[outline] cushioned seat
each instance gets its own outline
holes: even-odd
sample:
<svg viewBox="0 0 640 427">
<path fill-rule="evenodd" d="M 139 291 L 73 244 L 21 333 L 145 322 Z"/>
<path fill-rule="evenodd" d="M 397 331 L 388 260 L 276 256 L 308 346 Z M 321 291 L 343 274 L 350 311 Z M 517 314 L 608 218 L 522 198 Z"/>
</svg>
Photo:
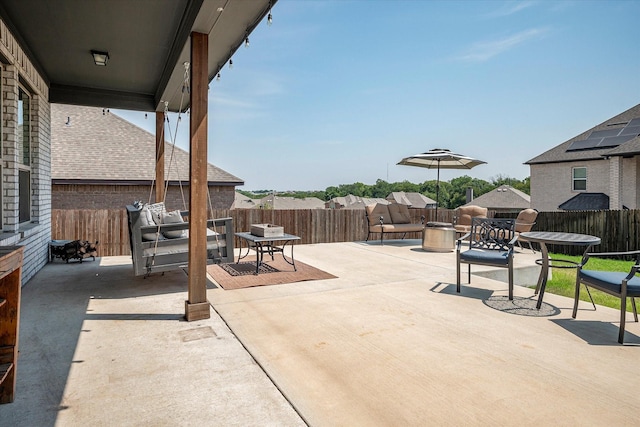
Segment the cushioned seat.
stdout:
<svg viewBox="0 0 640 427">
<path fill-rule="evenodd" d="M 577 268 L 575 291 L 574 305 L 572 317 L 575 319 L 577 314 L 581 284 L 584 284 L 587 291 L 592 287 L 608 294 L 620 298 L 620 321 L 618 341 L 621 345 L 624 341 L 624 336 L 626 316 L 626 306 L 627 298 L 631 298 L 632 308 L 634 319 L 638 323 L 637 308 L 635 298 L 640 296 L 640 278 L 636 275 L 640 270 L 640 251 L 630 251 L 632 252 L 590 253 L 586 253 Z M 629 272 L 617 272 L 588 270 L 583 268 L 588 262 L 591 257 L 614 257 L 623 259 L 632 255 L 636 258 L 635 263 L 631 268 Z M 590 291 L 588 296 L 591 298 Z"/>
<path fill-rule="evenodd" d="M 507 265 L 509 261 L 509 256 L 508 252 L 498 251 L 481 250 L 472 249 L 460 253 L 462 262 L 478 264 L 482 264 L 493 265 L 498 264 L 503 265 Z"/>
<path fill-rule="evenodd" d="M 128 219 L 129 235 L 134 272 L 135 276 L 148 275 L 154 272 L 162 272 L 182 268 L 188 264 L 189 250 L 189 223 L 184 221 L 184 217 L 189 213 L 177 211 L 166 212 L 162 203 L 151 205 L 140 206 L 126 205 Z M 206 228 L 207 259 L 213 262 L 233 262 L 234 258 L 233 244 L 234 240 L 233 218 L 207 219 Z"/>
<path fill-rule="evenodd" d="M 508 268 L 508 287 L 509 299 L 513 300 L 513 246 L 516 242 L 515 231 L 515 220 L 510 219 L 479 218 L 474 216 L 471 221 L 471 231 L 458 239 L 456 243 L 456 253 L 457 267 L 456 274 L 457 285 L 456 290 L 459 294 L 461 290 L 461 264 L 465 262 L 468 266 L 468 283 L 471 283 L 471 264 L 484 265 Z M 462 246 L 468 238 L 469 250 L 461 251 Z"/>
<path fill-rule="evenodd" d="M 521 233 L 531 231 L 533 226 L 535 223 L 538 215 L 538 211 L 534 209 L 528 208 L 520 211 L 516 219 L 516 235 L 518 238 L 517 244 L 522 247 L 520 243 L 523 242 L 527 243 L 532 251 L 535 252 L 530 242 L 520 236 Z"/>
<path fill-rule="evenodd" d="M 474 205 L 467 205 L 465 206 L 461 206 L 456 209 L 454 217 L 454 227 L 459 234 L 469 233 L 471 229 L 472 218 L 476 217 L 481 218 L 487 218 L 488 213 L 488 209 L 486 208 Z"/>
<path fill-rule="evenodd" d="M 421 223 L 411 223 L 411 217 L 408 206 L 394 203 L 390 204 L 375 203 L 366 206 L 365 211 L 368 227 L 368 234 L 366 239 L 368 242 L 371 233 L 381 233 L 380 242 L 382 244 L 385 233 L 403 233 L 403 240 L 407 233 L 412 232 L 420 232 L 424 227 L 424 216 L 421 216 Z"/>
<path fill-rule="evenodd" d="M 621 283 L 628 274 L 623 272 L 607 272 L 603 271 L 581 270 L 581 276 L 582 280 L 591 284 L 591 286 L 610 291 L 619 295 L 621 291 Z M 627 282 L 627 297 L 635 297 L 640 296 L 640 277 L 635 276 Z"/>
</svg>

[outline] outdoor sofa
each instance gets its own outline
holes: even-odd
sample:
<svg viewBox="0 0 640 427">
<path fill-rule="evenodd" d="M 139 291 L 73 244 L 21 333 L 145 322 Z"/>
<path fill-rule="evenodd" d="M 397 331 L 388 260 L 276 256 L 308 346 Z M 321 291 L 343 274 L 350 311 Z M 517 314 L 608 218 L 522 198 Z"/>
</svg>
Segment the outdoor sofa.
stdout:
<svg viewBox="0 0 640 427">
<path fill-rule="evenodd" d="M 380 242 L 383 243 L 384 235 L 391 233 L 402 233 L 403 240 L 407 233 L 412 232 L 422 232 L 425 226 L 424 223 L 425 216 L 421 216 L 421 223 L 412 223 L 408 206 L 394 203 L 390 204 L 375 203 L 366 206 L 365 211 L 368 227 L 367 242 L 372 233 L 380 233 Z"/>
</svg>

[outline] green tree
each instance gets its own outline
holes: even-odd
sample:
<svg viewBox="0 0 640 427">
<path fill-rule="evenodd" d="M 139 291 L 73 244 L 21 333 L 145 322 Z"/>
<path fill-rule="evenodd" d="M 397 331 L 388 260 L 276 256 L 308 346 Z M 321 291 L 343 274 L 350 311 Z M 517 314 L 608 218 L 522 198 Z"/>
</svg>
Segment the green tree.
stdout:
<svg viewBox="0 0 640 427">
<path fill-rule="evenodd" d="M 521 180 L 504 175 L 499 174 L 491 179 L 491 181 L 495 189 L 501 185 L 508 185 L 525 193 L 530 195 L 530 177 L 525 178 Z"/>
<path fill-rule="evenodd" d="M 393 188 L 392 184 L 388 183 L 388 182 L 378 178 L 375 185 L 371 188 L 371 197 L 378 198 L 386 198 L 392 191 L 393 193 Z"/>
<path fill-rule="evenodd" d="M 469 188 L 473 189 L 474 197 L 477 197 L 494 189 L 496 187 L 488 182 L 480 179 L 472 178 L 466 175 L 464 176 L 455 178 L 450 181 L 452 188 L 448 208 L 454 209 L 466 203 L 466 197 L 467 189 Z"/>
<path fill-rule="evenodd" d="M 340 197 L 339 191 L 338 187 L 332 186 L 325 188 L 326 201 L 330 200 L 336 197 Z"/>
</svg>

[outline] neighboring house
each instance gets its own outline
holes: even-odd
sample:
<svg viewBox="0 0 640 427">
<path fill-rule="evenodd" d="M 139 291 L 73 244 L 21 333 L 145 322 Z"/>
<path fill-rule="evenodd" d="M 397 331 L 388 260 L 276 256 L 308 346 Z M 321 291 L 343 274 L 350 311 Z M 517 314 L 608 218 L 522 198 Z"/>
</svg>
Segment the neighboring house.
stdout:
<svg viewBox="0 0 640 427">
<path fill-rule="evenodd" d="M 252 209 L 259 205 L 259 200 L 253 199 L 237 191 L 235 193 L 235 199 L 231 209 Z"/>
<path fill-rule="evenodd" d="M 315 197 L 299 198 L 278 196 L 273 194 L 270 194 L 260 199 L 252 199 L 236 191 L 235 201 L 232 209 L 276 209 L 280 210 L 301 209 L 325 209 L 325 202 Z"/>
<path fill-rule="evenodd" d="M 378 203 L 385 204 L 389 204 L 389 201 L 381 198 L 367 198 L 353 195 L 349 194 L 349 195 L 341 197 L 336 197 L 331 199 L 327 202 L 325 202 L 325 207 L 329 209 L 360 209 L 364 210 L 365 206 L 372 204 Z"/>
<path fill-rule="evenodd" d="M 474 205 L 486 208 L 492 211 L 503 213 L 518 213 L 522 210 L 531 207 L 530 196 L 523 192 L 507 185 L 501 185 L 495 189 L 476 198 L 463 206 L 467 206 Z"/>
<path fill-rule="evenodd" d="M 120 117 L 101 108 L 55 104 L 51 104 L 51 166 L 52 190 L 51 197 L 52 209 L 112 209 L 121 208 L 138 200 L 155 202 L 155 136 Z M 188 209 L 189 197 L 189 157 L 188 152 L 165 142 L 165 179 L 168 185 L 164 201 L 169 209 Z M 235 186 L 244 184 L 242 180 L 213 165 L 208 164 L 208 183 L 211 205 L 215 209 L 230 209 L 234 201 Z M 186 126 L 189 120 L 183 120 Z"/>
<path fill-rule="evenodd" d="M 395 203 L 407 205 L 411 208 L 431 208 L 435 209 L 437 202 L 434 200 L 427 197 L 420 193 L 414 192 L 392 192 L 385 198 L 388 200 Z"/>
<path fill-rule="evenodd" d="M 290 197 L 283 197 L 271 194 L 261 199 L 260 199 L 258 204 L 253 208 L 256 209 L 291 210 L 296 209 L 324 209 L 325 202 L 315 197 L 298 198 Z"/>
<path fill-rule="evenodd" d="M 617 210 L 625 208 L 640 210 L 640 104 L 620 114 L 547 151 L 525 163 L 530 165 L 531 193 L 531 207 L 541 211 L 551 211 L 560 209 L 575 210 L 608 209 Z"/>
</svg>

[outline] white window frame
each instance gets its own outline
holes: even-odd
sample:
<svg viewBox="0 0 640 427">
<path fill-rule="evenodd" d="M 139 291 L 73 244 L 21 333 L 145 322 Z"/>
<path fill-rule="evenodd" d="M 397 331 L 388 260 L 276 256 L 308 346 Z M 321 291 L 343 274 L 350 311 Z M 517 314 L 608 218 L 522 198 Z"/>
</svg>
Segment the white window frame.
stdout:
<svg viewBox="0 0 640 427">
<path fill-rule="evenodd" d="M 577 192 L 587 192 L 587 168 L 583 166 L 579 167 L 572 167 L 572 191 Z M 584 176 L 576 176 L 576 172 L 580 170 L 584 170 Z M 583 186 L 585 188 L 577 188 L 577 183 L 585 183 L 581 187 Z"/>
<path fill-rule="evenodd" d="M 25 116 L 25 112 L 18 108 L 18 132 L 22 132 L 19 136 L 18 144 L 22 147 L 18 147 L 19 155 L 17 160 L 19 193 L 18 206 L 19 223 L 22 224 L 31 222 L 32 216 L 31 178 L 32 174 L 31 165 L 31 151 L 32 105 L 32 94 L 23 86 L 19 84 L 19 95 L 18 103 L 22 102 L 21 97 L 23 93 L 28 99 L 28 109 L 26 116 L 28 120 L 28 128 L 26 132 L 20 129 L 20 125 Z M 21 173 L 27 173 L 27 179 L 25 183 L 20 179 Z M 28 151 L 25 156 L 25 146 Z"/>
</svg>

